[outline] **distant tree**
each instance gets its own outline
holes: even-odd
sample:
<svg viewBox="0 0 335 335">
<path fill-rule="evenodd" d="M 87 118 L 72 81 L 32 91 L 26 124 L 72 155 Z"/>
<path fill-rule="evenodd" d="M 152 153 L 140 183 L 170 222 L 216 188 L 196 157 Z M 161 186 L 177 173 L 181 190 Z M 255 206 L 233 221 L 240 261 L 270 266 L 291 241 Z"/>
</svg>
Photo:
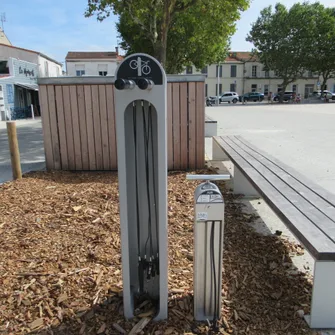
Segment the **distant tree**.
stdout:
<svg viewBox="0 0 335 335">
<path fill-rule="evenodd" d="M 306 3 L 293 5 L 288 11 L 284 5 L 277 3 L 273 12 L 271 6 L 265 8 L 261 11 L 260 16 L 253 25 L 249 34 L 246 39 L 255 45 L 255 52 L 264 65 L 266 70 L 272 70 L 282 81 L 281 85 L 282 91 L 280 97 L 280 102 L 283 102 L 283 95 L 287 85 L 302 77 L 309 66 L 308 62 L 305 57 L 309 55 L 310 43 L 312 39 L 312 34 L 309 30 L 310 22 L 308 18 L 310 14 L 310 5 Z"/>
<path fill-rule="evenodd" d="M 224 59 L 227 49 L 229 38 L 235 31 L 235 21 L 239 19 L 240 11 L 245 10 L 248 6 L 250 0 L 88 0 L 88 5 L 85 16 L 95 15 L 101 21 L 108 17 L 112 12 L 120 17 L 117 29 L 122 40 L 121 45 L 127 53 L 140 52 L 146 52 L 157 58 L 170 73 L 180 72 L 185 65 L 194 64 L 197 68 L 201 68 L 205 65 Z"/>
<path fill-rule="evenodd" d="M 327 8 L 319 3 L 309 4 L 310 12 L 307 19 L 308 23 L 304 28 L 309 30 L 306 32 L 310 37 L 308 54 L 307 52 L 305 59 L 307 63 L 306 65 L 309 70 L 319 74 L 322 78 L 321 88 L 322 92 L 324 91 L 328 80 L 335 77 L 335 13 L 333 8 Z"/>
</svg>

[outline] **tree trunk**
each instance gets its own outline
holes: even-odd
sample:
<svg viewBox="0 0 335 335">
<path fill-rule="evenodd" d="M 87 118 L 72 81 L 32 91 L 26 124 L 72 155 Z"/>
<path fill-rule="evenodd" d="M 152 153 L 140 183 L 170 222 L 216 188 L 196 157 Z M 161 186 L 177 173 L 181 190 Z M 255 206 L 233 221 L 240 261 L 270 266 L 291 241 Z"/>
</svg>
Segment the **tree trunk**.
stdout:
<svg viewBox="0 0 335 335">
<path fill-rule="evenodd" d="M 288 84 L 289 83 L 283 82 L 281 86 L 282 88 L 282 89 L 279 96 L 279 103 L 283 103 L 284 101 L 284 94 L 286 90 L 286 88 Z"/>
<path fill-rule="evenodd" d="M 323 81 L 321 85 L 321 97 L 325 89 L 326 84 L 329 78 L 328 79 L 329 75 L 329 71 L 326 72 L 322 74 L 323 80 Z"/>
<path fill-rule="evenodd" d="M 159 38 L 157 52 L 157 58 L 161 63 L 164 69 L 166 68 L 166 63 L 167 45 L 168 31 L 170 24 L 171 20 L 170 5 L 170 1 L 165 1 L 164 4 L 163 16 L 161 28 L 161 32 Z"/>
</svg>

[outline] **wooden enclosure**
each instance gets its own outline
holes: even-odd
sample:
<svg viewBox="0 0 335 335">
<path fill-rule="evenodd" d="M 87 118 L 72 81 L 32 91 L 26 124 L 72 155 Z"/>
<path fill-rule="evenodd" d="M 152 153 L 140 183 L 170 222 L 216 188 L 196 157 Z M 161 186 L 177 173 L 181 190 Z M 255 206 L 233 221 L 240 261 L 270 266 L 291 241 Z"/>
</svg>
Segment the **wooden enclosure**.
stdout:
<svg viewBox="0 0 335 335">
<path fill-rule="evenodd" d="M 41 110 L 46 161 L 47 170 L 71 170 L 75 171 L 86 170 L 117 170 L 117 164 L 114 97 L 114 77 L 61 77 L 57 78 L 39 78 L 39 95 Z M 168 76 L 167 99 L 168 170 L 186 170 L 204 167 L 204 141 L 205 137 L 204 130 L 205 125 L 204 76 L 189 75 L 191 76 Z"/>
</svg>

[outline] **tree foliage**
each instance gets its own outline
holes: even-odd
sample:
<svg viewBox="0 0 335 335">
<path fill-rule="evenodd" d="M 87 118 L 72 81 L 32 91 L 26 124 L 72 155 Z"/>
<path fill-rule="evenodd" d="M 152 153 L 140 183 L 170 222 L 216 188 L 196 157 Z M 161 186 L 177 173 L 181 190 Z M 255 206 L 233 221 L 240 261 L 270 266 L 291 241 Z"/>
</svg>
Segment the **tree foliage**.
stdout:
<svg viewBox="0 0 335 335">
<path fill-rule="evenodd" d="M 335 77 L 335 45 L 334 41 L 335 37 L 335 13 L 334 8 L 328 8 L 319 3 L 310 5 L 311 9 L 308 19 L 308 26 L 305 28 L 309 30 L 310 38 L 310 43 L 309 52 L 306 56 L 307 65 L 306 66 L 309 70 L 319 74 L 322 78 L 321 90 L 324 90 L 328 79 Z"/>
<path fill-rule="evenodd" d="M 253 25 L 249 34 L 246 39 L 255 45 L 255 52 L 258 56 L 261 62 L 265 65 L 265 69 L 274 71 L 278 77 L 282 79 L 282 92 L 284 92 L 287 85 L 295 81 L 299 78 L 303 78 L 306 71 L 310 71 L 317 72 L 322 75 L 327 79 L 334 75 L 335 65 L 335 47 L 333 42 L 335 30 L 334 11 L 325 7 L 318 3 L 311 4 L 307 3 L 300 3 L 294 4 L 289 10 L 283 4 L 277 3 L 273 11 L 271 6 L 267 7 L 262 10 L 258 19 Z"/>
<path fill-rule="evenodd" d="M 117 25 L 117 29 L 122 40 L 121 45 L 128 53 L 143 52 L 153 55 L 165 66 L 167 72 L 174 73 L 178 72 L 186 65 L 193 64 L 198 68 L 225 58 L 230 36 L 235 32 L 235 21 L 239 19 L 240 12 L 248 7 L 249 0 L 89 0 L 86 16 L 96 15 L 99 20 L 104 20 L 112 12 L 120 17 Z"/>
</svg>

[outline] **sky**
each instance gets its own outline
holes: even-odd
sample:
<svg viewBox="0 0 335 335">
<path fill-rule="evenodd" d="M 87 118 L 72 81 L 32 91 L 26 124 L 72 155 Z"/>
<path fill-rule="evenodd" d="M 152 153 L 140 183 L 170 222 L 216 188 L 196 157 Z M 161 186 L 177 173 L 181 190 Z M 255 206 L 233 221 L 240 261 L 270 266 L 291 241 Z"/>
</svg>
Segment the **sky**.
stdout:
<svg viewBox="0 0 335 335">
<path fill-rule="evenodd" d="M 66 55 L 68 51 L 114 51 L 118 43 L 118 38 L 115 26 L 117 19 L 114 15 L 101 23 L 94 18 L 85 18 L 84 14 L 88 0 L 0 0 L 0 13 L 6 13 L 6 22 L 4 22 L 4 29 L 7 36 L 13 45 L 41 52 L 60 62 L 64 62 Z M 231 43 L 231 50 L 236 51 L 250 51 L 253 47 L 251 43 L 244 40 L 250 30 L 252 22 L 255 22 L 261 10 L 268 5 L 274 5 L 278 0 L 253 0 L 250 5 L 249 9 L 241 14 L 241 18 L 236 24 L 236 33 L 232 36 Z M 335 0 L 320 0 L 319 2 L 327 6 L 335 7 Z M 291 0 L 281 0 L 280 2 L 289 7 L 297 1 Z"/>
</svg>

